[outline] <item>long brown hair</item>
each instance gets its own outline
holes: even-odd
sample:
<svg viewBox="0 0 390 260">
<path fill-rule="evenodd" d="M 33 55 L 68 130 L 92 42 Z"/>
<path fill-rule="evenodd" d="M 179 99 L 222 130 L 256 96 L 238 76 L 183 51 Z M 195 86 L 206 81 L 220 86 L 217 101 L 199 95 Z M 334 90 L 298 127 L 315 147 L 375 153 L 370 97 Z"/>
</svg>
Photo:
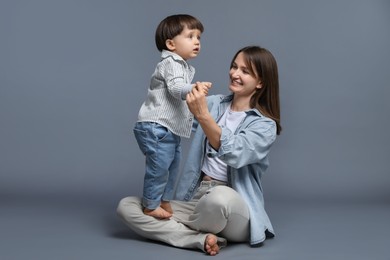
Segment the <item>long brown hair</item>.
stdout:
<svg viewBox="0 0 390 260">
<path fill-rule="evenodd" d="M 272 119 L 276 122 L 277 130 L 277 134 L 279 135 L 282 129 L 280 122 L 280 110 L 279 89 L 278 70 L 276 61 L 271 52 L 264 48 L 257 46 L 248 46 L 239 50 L 235 55 L 232 60 L 231 66 L 239 53 L 243 53 L 244 55 L 246 65 L 249 69 L 251 74 L 256 77 L 258 77 L 262 84 L 262 88 L 256 90 L 256 91 L 251 98 L 250 106 L 259 110 L 263 115 Z"/>
</svg>

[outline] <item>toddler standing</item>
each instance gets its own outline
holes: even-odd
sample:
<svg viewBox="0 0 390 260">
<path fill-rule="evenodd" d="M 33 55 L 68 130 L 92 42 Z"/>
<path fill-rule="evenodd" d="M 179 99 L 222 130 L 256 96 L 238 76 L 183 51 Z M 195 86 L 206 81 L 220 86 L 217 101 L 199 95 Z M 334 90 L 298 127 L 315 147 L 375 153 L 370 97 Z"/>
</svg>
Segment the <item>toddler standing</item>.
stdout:
<svg viewBox="0 0 390 260">
<path fill-rule="evenodd" d="M 170 218 L 173 212 L 169 202 L 173 197 L 176 180 L 178 176 L 181 156 L 181 137 L 190 137 L 193 120 L 193 116 L 190 112 L 185 101 L 187 94 L 196 86 L 192 82 L 195 73 L 195 69 L 187 63 L 187 60 L 197 57 L 201 49 L 200 38 L 204 29 L 202 23 L 194 17 L 186 14 L 171 15 L 161 21 L 156 30 L 155 39 L 157 48 L 161 53 L 161 60 L 157 65 L 152 75 L 147 97 L 140 109 L 137 121 L 134 128 L 135 137 L 142 152 L 146 157 L 146 161 L 142 202 L 145 214 L 161 219 Z M 202 82 L 198 84 L 206 95 L 211 86 L 211 82 Z"/>
</svg>

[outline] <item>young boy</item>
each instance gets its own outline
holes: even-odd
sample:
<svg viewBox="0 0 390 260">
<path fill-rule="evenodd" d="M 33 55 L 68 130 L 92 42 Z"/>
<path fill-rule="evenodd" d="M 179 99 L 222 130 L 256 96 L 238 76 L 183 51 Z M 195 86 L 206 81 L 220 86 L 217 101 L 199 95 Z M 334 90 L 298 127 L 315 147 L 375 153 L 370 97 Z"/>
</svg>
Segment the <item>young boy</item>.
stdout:
<svg viewBox="0 0 390 260">
<path fill-rule="evenodd" d="M 169 202 L 173 197 L 175 183 L 178 176 L 181 153 L 181 137 L 190 137 L 193 120 L 193 116 L 190 112 L 185 101 L 187 95 L 195 85 L 191 83 L 195 73 L 195 69 L 186 60 L 197 57 L 201 48 L 200 41 L 201 34 L 204 29 L 202 23 L 194 17 L 186 14 L 171 15 L 161 21 L 156 30 L 155 39 L 157 48 L 161 53 L 161 59 L 152 75 L 146 101 L 142 104 L 134 130 L 135 137 L 142 152 L 146 157 L 146 162 L 142 203 L 146 214 L 161 219 L 171 218 L 173 212 Z M 211 86 L 211 82 L 202 82 L 197 85 L 202 87 L 205 95 Z"/>
</svg>

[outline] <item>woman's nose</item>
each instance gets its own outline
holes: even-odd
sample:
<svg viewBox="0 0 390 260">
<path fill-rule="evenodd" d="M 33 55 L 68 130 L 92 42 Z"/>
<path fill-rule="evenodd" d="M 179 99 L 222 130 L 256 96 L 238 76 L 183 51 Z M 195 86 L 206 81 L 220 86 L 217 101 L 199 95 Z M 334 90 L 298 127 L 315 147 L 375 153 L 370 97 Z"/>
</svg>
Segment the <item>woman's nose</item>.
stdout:
<svg viewBox="0 0 390 260">
<path fill-rule="evenodd" d="M 231 77 L 234 79 L 237 79 L 239 77 L 239 73 L 238 70 L 236 70 L 231 73 Z"/>
</svg>

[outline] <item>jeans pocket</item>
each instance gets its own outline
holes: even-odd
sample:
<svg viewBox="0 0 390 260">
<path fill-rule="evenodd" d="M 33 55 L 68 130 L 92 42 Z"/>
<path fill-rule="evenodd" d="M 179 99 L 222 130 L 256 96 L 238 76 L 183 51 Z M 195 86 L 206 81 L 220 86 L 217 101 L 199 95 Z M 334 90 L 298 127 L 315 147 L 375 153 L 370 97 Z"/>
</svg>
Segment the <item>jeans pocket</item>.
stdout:
<svg viewBox="0 0 390 260">
<path fill-rule="evenodd" d="M 153 133 L 156 139 L 156 141 L 161 141 L 166 138 L 169 134 L 170 133 L 168 129 L 165 127 L 159 124 L 155 124 L 153 127 Z"/>
<path fill-rule="evenodd" d="M 146 152 L 146 147 L 147 131 L 143 130 L 139 128 L 135 127 L 133 130 L 134 135 L 136 139 L 138 145 L 142 153 L 145 154 Z"/>
</svg>

